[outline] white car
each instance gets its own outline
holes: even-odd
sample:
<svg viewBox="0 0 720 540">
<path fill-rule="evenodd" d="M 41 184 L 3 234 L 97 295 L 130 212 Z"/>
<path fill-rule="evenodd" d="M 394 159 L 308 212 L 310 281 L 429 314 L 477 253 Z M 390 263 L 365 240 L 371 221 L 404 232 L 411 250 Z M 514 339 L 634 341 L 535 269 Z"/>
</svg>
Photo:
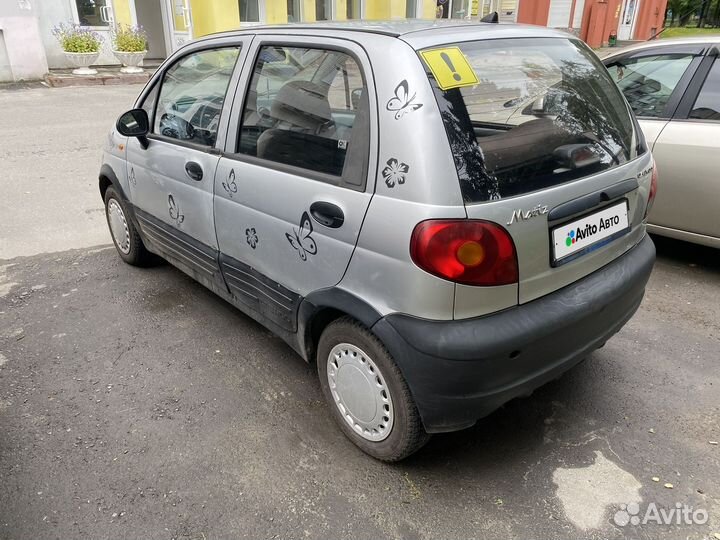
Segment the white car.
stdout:
<svg viewBox="0 0 720 540">
<path fill-rule="evenodd" d="M 623 49 L 603 59 L 603 61 L 633 109 L 655 158 L 659 176 L 659 190 L 649 218 L 648 230 L 653 233 L 713 247 L 720 247 L 720 219 L 717 206 L 720 201 L 720 54 L 720 35 L 712 37 L 660 40 L 651 41 Z"/>
</svg>

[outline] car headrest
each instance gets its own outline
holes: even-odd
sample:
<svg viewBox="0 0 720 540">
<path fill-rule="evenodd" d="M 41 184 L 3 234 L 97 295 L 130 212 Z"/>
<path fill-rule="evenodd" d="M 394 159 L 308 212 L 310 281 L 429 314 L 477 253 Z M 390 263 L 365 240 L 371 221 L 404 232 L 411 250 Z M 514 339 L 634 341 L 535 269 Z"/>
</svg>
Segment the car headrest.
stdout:
<svg viewBox="0 0 720 540">
<path fill-rule="evenodd" d="M 332 116 L 329 101 L 319 85 L 308 81 L 296 80 L 287 83 L 279 90 L 271 106 L 271 116 L 276 119 L 303 128 L 316 131 L 332 121 Z"/>
</svg>

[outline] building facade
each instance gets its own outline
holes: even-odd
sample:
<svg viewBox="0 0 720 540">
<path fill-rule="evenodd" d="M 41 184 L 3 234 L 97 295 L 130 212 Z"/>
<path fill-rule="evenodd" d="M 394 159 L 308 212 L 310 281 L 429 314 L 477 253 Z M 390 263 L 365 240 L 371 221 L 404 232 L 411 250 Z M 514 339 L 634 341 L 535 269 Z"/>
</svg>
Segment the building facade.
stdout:
<svg viewBox="0 0 720 540">
<path fill-rule="evenodd" d="M 493 11 L 498 11 L 501 22 L 516 22 L 568 29 L 596 48 L 607 43 L 612 32 L 621 40 L 646 40 L 662 27 L 667 0 L 0 0 L 0 11 L 0 81 L 27 78 L 42 69 L 70 67 L 51 31 L 59 23 L 72 23 L 91 28 L 104 37 L 103 51 L 97 63 L 101 65 L 118 64 L 111 50 L 111 30 L 115 24 L 141 25 L 149 36 L 147 59 L 163 59 L 188 40 L 215 32 L 251 25 L 357 19 L 371 20 L 413 18 L 452 18 L 476 20 Z M 27 50 L 35 51 L 35 67 L 29 68 L 27 64 L 13 69 L 10 51 L 17 57 Z M 3 13 L 16 18 L 3 20 Z M 47 61 L 41 58 L 43 49 Z"/>
<path fill-rule="evenodd" d="M 105 38 L 104 50 L 99 59 L 98 64 L 113 64 L 117 63 L 110 49 L 110 30 L 114 24 L 141 25 L 149 36 L 148 59 L 163 59 L 188 40 L 215 32 L 260 24 L 277 24 L 331 20 L 365 19 L 370 20 L 413 18 L 464 18 L 477 19 L 492 11 L 503 12 L 502 20 L 514 22 L 517 0 L 22 0 L 32 3 L 38 19 L 50 68 L 67 67 L 66 61 L 52 34 L 52 27 L 61 22 L 69 22 L 93 28 Z"/>
<path fill-rule="evenodd" d="M 544 25 L 549 27 L 570 29 L 584 40 L 592 47 L 599 47 L 608 43 L 611 33 L 619 40 L 646 40 L 658 33 L 663 26 L 667 4 L 667 0 L 519 0 L 517 21 L 522 23 Z"/>
</svg>

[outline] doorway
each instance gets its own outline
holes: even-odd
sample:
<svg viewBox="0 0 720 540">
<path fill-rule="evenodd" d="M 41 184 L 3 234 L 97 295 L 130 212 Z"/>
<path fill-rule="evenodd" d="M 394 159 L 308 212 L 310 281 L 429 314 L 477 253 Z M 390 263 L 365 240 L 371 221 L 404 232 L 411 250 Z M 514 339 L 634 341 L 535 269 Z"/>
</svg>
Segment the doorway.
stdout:
<svg viewBox="0 0 720 540">
<path fill-rule="evenodd" d="M 632 39 L 635 23 L 637 18 L 637 14 L 639 6 L 639 0 L 624 0 L 621 12 L 621 17 L 619 21 L 617 35 L 617 40 L 628 40 Z"/>
<path fill-rule="evenodd" d="M 167 57 L 168 51 L 165 34 L 163 20 L 162 0 L 141 0 L 135 2 L 135 8 L 137 24 L 143 27 L 148 37 L 148 53 L 146 57 L 149 60 L 161 60 Z"/>
</svg>

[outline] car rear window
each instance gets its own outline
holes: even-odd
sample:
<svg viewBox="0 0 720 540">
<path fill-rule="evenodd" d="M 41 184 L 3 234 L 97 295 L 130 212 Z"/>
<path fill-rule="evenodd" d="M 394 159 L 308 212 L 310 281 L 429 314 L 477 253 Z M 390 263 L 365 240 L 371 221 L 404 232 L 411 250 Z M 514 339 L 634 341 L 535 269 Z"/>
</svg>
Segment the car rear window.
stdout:
<svg viewBox="0 0 720 540">
<path fill-rule="evenodd" d="M 421 51 L 421 58 L 430 59 L 434 50 L 442 57 L 461 87 L 454 87 L 451 79 L 442 74 L 435 76 L 442 67 L 431 60 L 424 60 L 440 109 L 457 169 L 465 202 L 474 203 L 518 195 L 578 179 L 625 163 L 643 151 L 643 143 L 637 140 L 634 120 L 625 101 L 602 64 L 585 45 L 573 39 L 551 38 L 503 39 L 458 43 Z M 470 68 L 476 77 L 467 74 Z M 453 53 L 442 54 L 442 49 Z"/>
</svg>

